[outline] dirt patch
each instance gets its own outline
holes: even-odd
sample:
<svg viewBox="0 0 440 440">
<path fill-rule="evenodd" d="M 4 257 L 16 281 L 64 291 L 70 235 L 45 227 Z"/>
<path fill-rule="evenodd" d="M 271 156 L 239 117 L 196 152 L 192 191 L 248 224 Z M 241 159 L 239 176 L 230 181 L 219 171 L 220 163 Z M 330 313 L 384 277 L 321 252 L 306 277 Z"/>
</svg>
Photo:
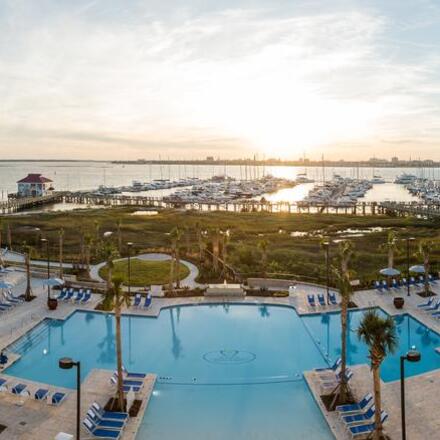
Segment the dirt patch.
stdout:
<svg viewBox="0 0 440 440">
<path fill-rule="evenodd" d="M 420 292 L 415 293 L 419 296 L 424 298 L 434 296 L 436 296 L 436 293 L 430 290 L 431 291 L 427 292 L 424 290 Z"/>
<path fill-rule="evenodd" d="M 134 400 L 128 412 L 130 417 L 136 417 L 139 413 L 142 404 L 142 400 L 138 399 Z M 119 411 L 117 399 L 113 398 L 110 398 L 104 407 L 105 411 L 113 412 L 117 412 Z M 124 410 L 126 410 L 127 402 L 125 398 L 124 401 Z"/>
<path fill-rule="evenodd" d="M 332 408 L 331 406 L 333 403 L 335 398 L 334 394 L 320 396 L 321 399 L 327 411 L 334 411 L 334 408 L 339 405 L 356 403 L 356 401 L 351 393 L 349 393 L 346 400 L 342 402 L 339 397 L 335 403 Z"/>
</svg>

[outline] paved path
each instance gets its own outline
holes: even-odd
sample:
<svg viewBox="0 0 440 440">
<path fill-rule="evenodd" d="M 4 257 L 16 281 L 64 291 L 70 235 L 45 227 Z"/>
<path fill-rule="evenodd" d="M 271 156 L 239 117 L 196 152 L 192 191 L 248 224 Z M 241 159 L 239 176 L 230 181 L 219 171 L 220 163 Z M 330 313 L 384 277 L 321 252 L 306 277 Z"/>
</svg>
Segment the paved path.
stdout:
<svg viewBox="0 0 440 440">
<path fill-rule="evenodd" d="M 193 264 L 185 260 L 180 260 L 180 262 L 188 268 L 190 272 L 188 276 L 181 281 L 181 286 L 188 286 L 189 288 L 193 288 L 203 286 L 195 281 L 199 273 L 198 268 Z M 149 261 L 165 261 L 171 259 L 170 255 L 162 253 L 146 253 L 148 254 L 143 254 L 132 257 L 132 259 L 137 259 Z M 99 281 L 105 281 L 99 275 L 99 271 L 104 265 L 105 267 L 105 262 L 92 266 L 91 265 L 90 271 L 90 275 L 92 279 Z M 128 258 L 123 258 L 115 261 L 123 261 Z"/>
<path fill-rule="evenodd" d="M 17 252 L 4 249 L 1 249 L 2 258 L 6 261 L 13 263 L 24 263 L 25 259 L 24 254 Z M 38 266 L 47 267 L 47 260 L 30 260 L 31 265 Z M 59 268 L 59 261 L 51 261 L 50 263 L 51 267 L 55 268 Z M 71 268 L 74 266 L 70 263 L 63 263 L 63 268 Z"/>
</svg>

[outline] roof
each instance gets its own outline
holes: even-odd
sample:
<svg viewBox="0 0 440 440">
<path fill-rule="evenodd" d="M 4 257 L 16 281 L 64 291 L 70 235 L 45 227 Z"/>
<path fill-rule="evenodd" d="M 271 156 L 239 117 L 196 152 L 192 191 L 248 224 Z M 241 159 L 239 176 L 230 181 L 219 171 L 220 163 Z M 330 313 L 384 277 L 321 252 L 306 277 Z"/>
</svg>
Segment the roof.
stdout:
<svg viewBox="0 0 440 440">
<path fill-rule="evenodd" d="M 18 181 L 17 183 L 45 183 L 52 182 L 52 180 L 45 177 L 40 174 L 28 174 L 28 176 Z"/>
</svg>

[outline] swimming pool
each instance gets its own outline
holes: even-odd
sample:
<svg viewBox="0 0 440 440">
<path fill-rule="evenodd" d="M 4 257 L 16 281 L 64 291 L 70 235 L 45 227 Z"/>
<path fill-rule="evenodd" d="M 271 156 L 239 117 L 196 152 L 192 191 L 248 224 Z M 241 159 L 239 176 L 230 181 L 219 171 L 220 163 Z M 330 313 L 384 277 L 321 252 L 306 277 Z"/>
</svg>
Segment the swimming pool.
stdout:
<svg viewBox="0 0 440 440">
<path fill-rule="evenodd" d="M 208 305 L 176 307 L 163 310 L 158 318 L 127 316 L 122 319 L 124 362 L 129 370 L 156 373 L 159 378 L 137 439 L 192 439 L 299 438 L 306 435 L 314 439 L 329 439 L 333 438 L 302 377 L 302 371 L 325 365 L 338 356 L 340 333 L 338 313 L 299 317 L 293 308 L 278 306 L 237 305 Z M 66 355 L 78 358 L 82 363 L 83 378 L 94 368 L 115 369 L 114 322 L 112 315 L 97 313 L 76 312 L 65 322 L 46 320 L 13 346 L 23 357 L 7 370 L 8 374 L 32 380 L 73 388 L 75 383 L 74 372 L 59 370 L 57 364 L 59 358 Z M 414 344 L 422 351 L 422 361 L 414 366 L 408 366 L 408 376 L 440 367 L 440 358 L 434 351 L 440 344 L 440 337 L 406 314 L 397 321 L 400 343 L 399 352 L 385 361 L 382 375 L 384 380 L 394 380 L 398 369 L 398 356 Z M 350 312 L 349 363 L 366 363 L 367 348 L 358 341 L 354 332 L 362 315 L 361 311 Z"/>
</svg>

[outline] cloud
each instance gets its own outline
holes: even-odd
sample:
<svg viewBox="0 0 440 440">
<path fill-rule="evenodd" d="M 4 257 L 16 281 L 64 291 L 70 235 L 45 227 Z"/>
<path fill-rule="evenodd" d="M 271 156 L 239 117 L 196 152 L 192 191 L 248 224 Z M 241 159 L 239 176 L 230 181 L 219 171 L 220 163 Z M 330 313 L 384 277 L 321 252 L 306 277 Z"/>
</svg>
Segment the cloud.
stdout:
<svg viewBox="0 0 440 440">
<path fill-rule="evenodd" d="M 46 0 L 37 8 L 27 1 L 7 2 L 0 14 L 0 25 L 4 24 L 0 46 L 0 151 L 16 145 L 15 153 L 29 154 L 29 145 L 37 146 L 41 156 L 72 154 L 87 159 L 103 154 L 113 158 L 157 157 L 158 151 L 187 158 L 199 154 L 235 156 L 261 150 L 279 155 L 296 156 L 306 149 L 310 154 L 336 156 L 349 144 L 364 145 L 351 153 L 357 156 L 369 156 L 394 142 L 410 149 L 417 145 L 435 145 L 440 135 L 437 118 L 440 102 L 439 56 L 428 48 L 415 62 L 395 52 L 394 18 L 374 8 L 364 9 L 355 6 L 330 12 L 318 6 L 282 13 L 264 3 L 251 9 L 237 6 L 223 9 L 208 9 L 198 13 L 182 7 L 169 16 L 148 11 L 141 2 L 93 1 L 78 4 L 66 1 L 55 3 Z M 421 19 L 416 22 L 399 24 L 399 31 L 418 30 L 427 23 Z M 414 139 L 414 145 L 399 140 Z M 426 155 L 434 151 L 426 147 Z"/>
</svg>

